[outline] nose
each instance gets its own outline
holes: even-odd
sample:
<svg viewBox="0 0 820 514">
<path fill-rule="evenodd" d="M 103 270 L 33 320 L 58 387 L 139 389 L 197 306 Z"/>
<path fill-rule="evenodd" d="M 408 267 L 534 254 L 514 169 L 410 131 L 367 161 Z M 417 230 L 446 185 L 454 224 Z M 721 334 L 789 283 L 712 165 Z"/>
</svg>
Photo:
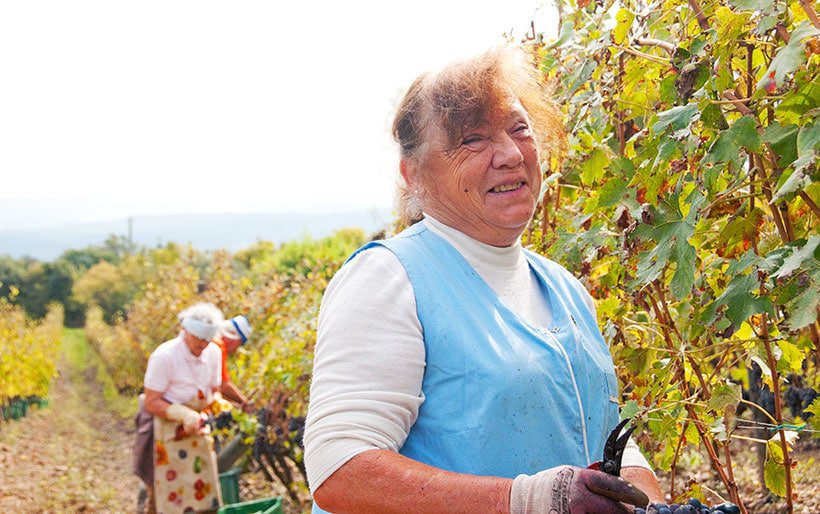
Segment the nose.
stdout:
<svg viewBox="0 0 820 514">
<path fill-rule="evenodd" d="M 492 161 L 492 166 L 497 169 L 504 168 L 512 168 L 517 166 L 523 162 L 523 155 L 519 147 L 518 142 L 505 131 L 493 138 L 493 147 L 494 151 Z"/>
</svg>

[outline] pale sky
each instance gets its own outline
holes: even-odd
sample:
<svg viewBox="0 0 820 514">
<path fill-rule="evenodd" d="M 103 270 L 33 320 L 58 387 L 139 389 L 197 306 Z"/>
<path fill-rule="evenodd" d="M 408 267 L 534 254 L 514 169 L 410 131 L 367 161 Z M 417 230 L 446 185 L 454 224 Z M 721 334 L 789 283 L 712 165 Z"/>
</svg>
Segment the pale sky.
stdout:
<svg viewBox="0 0 820 514">
<path fill-rule="evenodd" d="M 42 1 L 0 3 L 0 229 L 137 215 L 188 212 L 259 212 L 348 210 L 391 206 L 397 156 L 388 128 L 398 99 L 416 74 L 501 43 L 505 32 L 520 40 L 534 19 L 537 30 L 554 36 L 558 23 L 550 0 L 448 0 L 272 2 L 158 1 Z"/>
</svg>

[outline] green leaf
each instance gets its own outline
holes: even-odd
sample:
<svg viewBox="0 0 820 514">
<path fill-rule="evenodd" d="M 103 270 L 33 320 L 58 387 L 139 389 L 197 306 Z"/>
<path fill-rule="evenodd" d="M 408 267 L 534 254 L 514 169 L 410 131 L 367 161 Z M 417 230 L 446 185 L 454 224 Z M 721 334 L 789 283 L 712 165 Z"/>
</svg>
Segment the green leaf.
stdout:
<svg viewBox="0 0 820 514">
<path fill-rule="evenodd" d="M 678 106 L 657 114 L 657 120 L 651 127 L 652 132 L 656 134 L 663 132 L 668 127 L 672 127 L 673 132 L 689 127 L 699 116 L 699 109 L 697 103 L 690 103 L 684 106 Z"/>
<path fill-rule="evenodd" d="M 800 373 L 802 369 L 802 364 L 806 356 L 804 352 L 797 346 L 785 340 L 781 340 L 776 343 L 782 353 L 782 354 L 778 362 L 778 368 L 784 367 L 781 371 Z"/>
<path fill-rule="evenodd" d="M 599 148 L 596 148 L 582 166 L 581 169 L 580 177 L 584 184 L 590 186 L 594 185 L 603 175 L 609 163 L 609 157 L 606 152 Z"/>
<path fill-rule="evenodd" d="M 618 156 L 610 162 L 609 166 L 607 171 L 612 175 L 621 175 L 629 181 L 634 175 L 635 171 L 635 167 L 631 160 L 624 157 Z"/>
<path fill-rule="evenodd" d="M 773 314 L 773 307 L 771 301 L 765 297 L 760 297 L 754 293 L 760 288 L 754 273 L 734 277 L 724 291 L 714 302 L 718 305 L 727 305 L 726 316 L 734 325 L 738 326 L 750 316 L 754 314 L 765 313 Z"/>
<path fill-rule="evenodd" d="M 614 42 L 619 45 L 623 44 L 635 18 L 635 15 L 627 9 L 621 8 L 616 15 L 616 25 L 612 33 Z"/>
<path fill-rule="evenodd" d="M 765 143 L 769 144 L 772 150 L 778 157 L 778 164 L 781 168 L 785 168 L 797 159 L 797 136 L 799 129 L 797 125 L 791 124 L 784 127 L 776 122 L 766 128 L 763 134 L 762 139 Z"/>
<path fill-rule="evenodd" d="M 554 41 L 545 46 L 546 49 L 552 49 L 560 47 L 568 41 L 572 40 L 575 34 L 574 26 L 572 21 L 565 21 L 562 25 L 558 38 Z"/>
<path fill-rule="evenodd" d="M 708 103 L 702 110 L 700 118 L 707 127 L 720 130 L 725 130 L 729 128 L 729 126 L 719 106 L 711 103 Z"/>
<path fill-rule="evenodd" d="M 804 42 L 809 38 L 820 34 L 820 30 L 813 27 L 808 20 L 804 20 L 791 34 L 790 39 L 788 44 L 780 49 L 772 60 L 766 72 L 757 85 L 757 89 L 764 89 L 773 80 L 778 88 L 782 86 L 786 76 L 798 69 L 806 60 L 805 46 Z"/>
<path fill-rule="evenodd" d="M 798 134 L 797 142 L 799 158 L 793 163 L 794 169 L 783 173 L 778 182 L 778 189 L 771 199 L 775 203 L 793 194 L 805 190 L 814 182 L 812 174 L 817 157 L 816 152 L 804 150 L 801 156 L 800 135 Z"/>
<path fill-rule="evenodd" d="M 602 207 L 608 207 L 614 205 L 619 202 L 626 192 L 628 182 L 618 177 L 615 177 L 604 184 L 600 189 L 598 199 L 599 205 Z"/>
<path fill-rule="evenodd" d="M 676 269 L 673 277 L 670 283 L 670 290 L 676 300 L 681 300 L 690 294 L 694 283 L 695 273 L 696 251 L 692 245 L 687 242 L 684 244 L 675 244 L 670 255 L 670 261 L 676 263 Z"/>
<path fill-rule="evenodd" d="M 820 84 L 812 80 L 813 76 L 806 71 L 798 71 L 795 75 L 795 89 L 787 91 L 782 101 L 775 109 L 776 118 L 782 123 L 788 124 L 789 123 L 797 124 L 802 122 L 802 116 L 808 112 L 820 106 Z"/>
<path fill-rule="evenodd" d="M 739 38 L 743 32 L 747 30 L 746 25 L 752 14 L 744 12 L 736 13 L 724 6 L 720 6 L 715 9 L 715 16 L 717 20 L 716 26 L 717 30 L 717 39 L 719 43 L 725 44 Z"/>
<path fill-rule="evenodd" d="M 635 416 L 639 411 L 639 407 L 637 401 L 633 400 L 630 400 L 625 403 L 621 409 L 620 415 L 622 419 L 625 418 L 631 418 Z"/>
<path fill-rule="evenodd" d="M 761 144 L 761 139 L 757 132 L 757 125 L 754 117 L 750 115 L 742 117 L 729 128 L 721 133 L 710 147 L 704 161 L 706 163 L 732 162 L 737 166 L 740 164 L 743 154 L 740 150 L 745 149 L 752 151 L 759 149 Z"/>
<path fill-rule="evenodd" d="M 665 162 L 667 162 L 673 158 L 678 152 L 680 145 L 677 140 L 672 137 L 667 137 L 662 139 L 662 141 L 658 149 L 657 155 L 653 163 L 652 168 L 654 169 Z"/>
<path fill-rule="evenodd" d="M 739 404 L 742 397 L 742 392 L 740 384 L 728 382 L 714 388 L 708 405 L 711 410 L 719 414 L 723 414 L 727 407 L 732 407 L 732 411 Z"/>
<path fill-rule="evenodd" d="M 768 11 L 772 9 L 774 5 L 774 0 L 730 0 L 729 4 L 734 7 L 739 11 L 751 12 L 760 11 Z"/>
<path fill-rule="evenodd" d="M 803 157 L 815 154 L 820 150 L 820 124 L 814 121 L 800 129 L 796 142 L 797 154 L 799 157 Z"/>
<path fill-rule="evenodd" d="M 674 104 L 678 96 L 677 90 L 675 86 L 677 75 L 670 73 L 662 79 L 659 85 L 660 97 L 661 101 L 667 104 Z"/>
<path fill-rule="evenodd" d="M 651 251 L 642 253 L 639 257 L 635 282 L 643 285 L 657 279 L 668 264 L 675 263 L 676 268 L 670 286 L 671 291 L 676 299 L 681 299 L 690 293 L 694 281 L 696 252 L 688 240 L 693 234 L 699 210 L 704 201 L 703 196 L 697 196 L 691 199 L 691 207 L 688 214 L 685 218 L 676 204 L 678 197 L 672 196 L 669 201 L 662 204 L 651 227 L 640 226 L 635 232 L 636 237 L 657 242 Z"/>
<path fill-rule="evenodd" d="M 820 304 L 820 295 L 816 288 L 807 288 L 793 299 L 785 305 L 789 317 L 786 326 L 789 330 L 796 331 L 801 329 L 813 323 L 817 318 L 817 309 Z"/>
<path fill-rule="evenodd" d="M 803 247 L 793 251 L 784 261 L 782 265 L 772 276 L 776 278 L 781 278 L 786 277 L 799 268 L 805 260 L 814 258 L 814 253 L 820 242 L 820 236 L 815 235 L 810 238 Z"/>
<path fill-rule="evenodd" d="M 778 440 L 772 439 L 767 442 L 766 449 L 767 447 L 764 469 L 764 478 L 766 487 L 773 493 L 782 497 L 786 495 L 786 483 L 783 451 L 779 441 L 779 435 L 774 435 Z"/>
</svg>

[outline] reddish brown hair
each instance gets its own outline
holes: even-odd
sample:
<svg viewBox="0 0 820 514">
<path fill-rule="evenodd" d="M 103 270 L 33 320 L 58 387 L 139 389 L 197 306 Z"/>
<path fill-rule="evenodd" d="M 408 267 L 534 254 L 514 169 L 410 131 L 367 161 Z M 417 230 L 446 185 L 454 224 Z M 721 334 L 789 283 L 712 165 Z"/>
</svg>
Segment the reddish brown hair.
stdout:
<svg viewBox="0 0 820 514">
<path fill-rule="evenodd" d="M 422 162 L 426 151 L 426 144 L 432 125 L 441 128 L 447 136 L 450 146 L 455 147 L 461 141 L 464 132 L 490 120 L 495 115 L 504 113 L 509 107 L 510 98 L 517 99 L 526 111 L 540 150 L 546 154 L 560 156 L 566 148 L 566 137 L 560 112 L 545 90 L 540 73 L 522 49 L 513 47 L 501 47 L 465 61 L 453 64 L 436 73 L 423 74 L 414 81 L 401 101 L 393 122 L 392 133 L 400 148 L 402 158 Z M 397 195 L 397 206 L 403 222 L 409 224 L 419 220 L 421 216 L 420 208 L 414 196 L 400 180 Z"/>
</svg>

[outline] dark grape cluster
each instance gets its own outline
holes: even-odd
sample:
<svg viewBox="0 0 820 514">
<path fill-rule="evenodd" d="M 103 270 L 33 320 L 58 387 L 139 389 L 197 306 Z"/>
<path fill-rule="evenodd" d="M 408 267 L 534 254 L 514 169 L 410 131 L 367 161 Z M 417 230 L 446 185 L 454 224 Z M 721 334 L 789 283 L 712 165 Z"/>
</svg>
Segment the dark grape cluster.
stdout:
<svg viewBox="0 0 820 514">
<path fill-rule="evenodd" d="M 700 500 L 692 498 L 685 504 L 672 503 L 668 505 L 660 503 L 651 503 L 645 508 L 634 508 L 634 514 L 736 514 L 740 514 L 739 507 L 732 503 L 728 502 L 712 507 L 702 504 Z"/>
</svg>

